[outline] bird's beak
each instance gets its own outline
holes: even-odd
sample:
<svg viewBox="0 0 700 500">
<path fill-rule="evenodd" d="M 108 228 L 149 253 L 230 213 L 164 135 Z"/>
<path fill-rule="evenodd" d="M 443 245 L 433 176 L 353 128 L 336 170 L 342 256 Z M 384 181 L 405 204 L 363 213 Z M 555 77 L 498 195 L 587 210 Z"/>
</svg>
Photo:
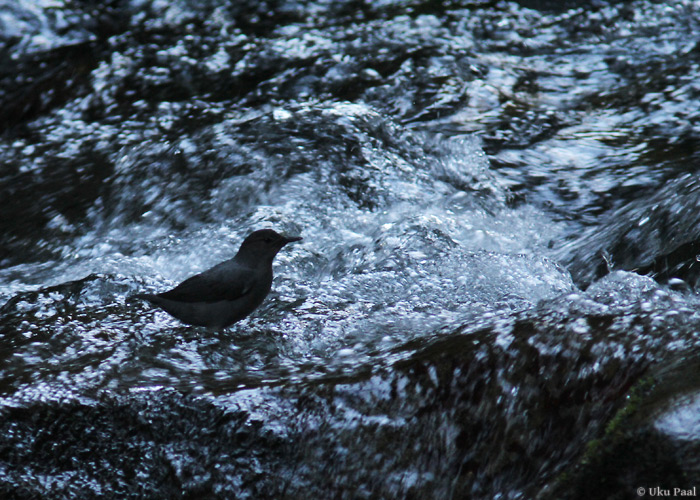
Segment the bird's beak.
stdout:
<svg viewBox="0 0 700 500">
<path fill-rule="evenodd" d="M 289 243 L 302 240 L 303 238 L 299 236 L 288 236 L 290 237 L 285 236 L 284 239 L 284 245 L 288 244 Z"/>
</svg>

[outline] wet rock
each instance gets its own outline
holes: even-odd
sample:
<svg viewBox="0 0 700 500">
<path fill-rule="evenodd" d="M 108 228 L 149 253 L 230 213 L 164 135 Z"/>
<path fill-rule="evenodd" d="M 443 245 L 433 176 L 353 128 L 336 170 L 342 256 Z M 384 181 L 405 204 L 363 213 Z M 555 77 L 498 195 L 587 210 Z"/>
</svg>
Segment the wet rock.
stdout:
<svg viewBox="0 0 700 500">
<path fill-rule="evenodd" d="M 46 485 L 39 477 L 52 477 L 51 486 L 61 497 L 113 490 L 125 495 L 207 495 L 214 497 L 296 498 L 302 495 L 345 498 L 404 497 L 424 498 L 449 497 L 492 498 L 497 495 L 534 497 L 547 494 L 554 485 L 563 489 L 562 496 L 576 495 L 578 483 L 560 483 L 562 477 L 573 477 L 566 465 L 591 454 L 591 443 L 607 434 L 615 438 L 613 458 L 630 446 L 617 438 L 620 428 L 635 434 L 636 450 L 649 456 L 648 467 L 631 460 L 621 466 L 633 469 L 636 478 L 655 465 L 670 478 L 684 478 L 675 457 L 685 453 L 667 425 L 673 408 L 650 422 L 622 420 L 632 401 L 637 401 L 646 379 L 669 370 L 662 365 L 670 349 L 679 357 L 697 348 L 698 317 L 683 295 L 661 291 L 651 280 L 619 272 L 585 293 L 554 299 L 510 317 L 468 324 L 444 337 L 418 339 L 392 349 L 396 361 L 325 376 L 294 379 L 242 389 L 217 382 L 191 385 L 184 379 L 179 392 L 157 387 L 105 392 L 77 398 L 47 387 L 41 402 L 22 404 L 11 394 L 4 404 L 1 433 L 6 491 L 28 496 L 44 493 Z M 671 369 L 667 384 L 684 375 Z M 653 424 L 659 438 L 649 433 Z"/>
<path fill-rule="evenodd" d="M 548 488 L 543 491 L 542 498 L 626 498 L 633 492 L 661 496 L 666 491 L 671 492 L 666 496 L 680 496 L 682 491 L 692 492 L 700 475 L 700 464 L 697 459 L 700 446 L 698 439 L 698 371 L 700 364 L 697 354 L 653 367 L 630 391 L 626 403 L 609 422 L 601 436 L 588 443 L 581 459 Z"/>
</svg>

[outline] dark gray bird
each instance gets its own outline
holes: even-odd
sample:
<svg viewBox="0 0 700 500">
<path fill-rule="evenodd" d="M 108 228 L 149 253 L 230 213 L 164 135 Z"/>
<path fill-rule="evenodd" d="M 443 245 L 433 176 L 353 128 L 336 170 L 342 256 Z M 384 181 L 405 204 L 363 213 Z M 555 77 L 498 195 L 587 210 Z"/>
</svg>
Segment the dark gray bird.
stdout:
<svg viewBox="0 0 700 500">
<path fill-rule="evenodd" d="M 189 278 L 171 290 L 160 294 L 140 294 L 136 297 L 149 301 L 185 323 L 215 329 L 225 328 L 246 317 L 261 304 L 270 291 L 273 277 L 272 262 L 277 253 L 288 243 L 301 240 L 301 237 L 285 237 L 270 229 L 254 231 L 244 240 L 237 254 L 231 259 L 221 263 L 202 273 Z"/>
</svg>

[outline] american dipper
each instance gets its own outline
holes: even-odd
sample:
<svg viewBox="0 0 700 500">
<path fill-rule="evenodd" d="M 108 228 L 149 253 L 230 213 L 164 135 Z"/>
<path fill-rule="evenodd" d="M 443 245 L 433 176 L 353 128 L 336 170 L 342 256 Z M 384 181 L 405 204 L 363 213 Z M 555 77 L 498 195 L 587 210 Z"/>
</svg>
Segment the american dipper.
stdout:
<svg viewBox="0 0 700 500">
<path fill-rule="evenodd" d="M 146 300 L 164 310 L 184 323 L 215 329 L 225 328 L 246 317 L 261 304 L 270 291 L 273 277 L 272 262 L 277 253 L 288 243 L 301 240 L 301 237 L 285 237 L 270 229 L 256 230 L 244 240 L 237 254 L 232 258 L 186 280 L 171 290 L 160 294 L 140 294 L 135 296 Z"/>
</svg>

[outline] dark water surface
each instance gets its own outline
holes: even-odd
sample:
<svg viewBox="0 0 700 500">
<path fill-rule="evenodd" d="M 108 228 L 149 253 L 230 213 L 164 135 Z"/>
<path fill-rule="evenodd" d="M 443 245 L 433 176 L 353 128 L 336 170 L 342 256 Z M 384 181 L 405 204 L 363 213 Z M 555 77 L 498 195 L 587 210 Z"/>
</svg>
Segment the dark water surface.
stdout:
<svg viewBox="0 0 700 500">
<path fill-rule="evenodd" d="M 140 0 L 94 3 L 35 0 L 0 5 L 0 497 L 14 498 L 636 498 L 638 488 L 700 488 L 699 270 L 700 229 L 700 4 L 693 1 L 579 2 L 165 2 Z M 159 291 L 234 255 L 245 234 L 265 226 L 305 237 L 277 255 L 273 292 L 254 315 L 221 333 L 192 328 L 131 298 L 136 292 Z"/>
</svg>

